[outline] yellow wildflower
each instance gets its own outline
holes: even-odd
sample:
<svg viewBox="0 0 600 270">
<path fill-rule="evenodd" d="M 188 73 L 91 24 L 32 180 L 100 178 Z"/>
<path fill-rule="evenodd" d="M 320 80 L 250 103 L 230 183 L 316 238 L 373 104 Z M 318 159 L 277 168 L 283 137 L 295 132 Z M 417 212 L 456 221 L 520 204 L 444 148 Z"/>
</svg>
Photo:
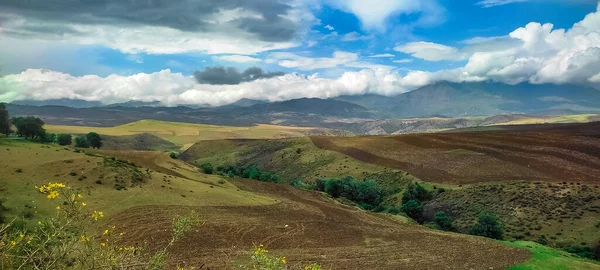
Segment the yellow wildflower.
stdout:
<svg viewBox="0 0 600 270">
<path fill-rule="evenodd" d="M 60 210 L 60 206 L 58 206 L 57 205 L 56 210 Z"/>
<path fill-rule="evenodd" d="M 78 198 L 82 198 L 82 195 L 81 194 L 77 194 L 77 195 Z"/>
<path fill-rule="evenodd" d="M 15 241 L 11 241 L 11 245 L 14 246 L 16 246 L 17 243 Z"/>
<path fill-rule="evenodd" d="M 81 205 L 85 207 L 87 204 L 84 202 L 80 203 L 83 204 Z"/>
<path fill-rule="evenodd" d="M 37 222 L 38 225 L 42 225 L 42 222 L 40 221 Z"/>
<path fill-rule="evenodd" d="M 283 264 L 286 264 L 287 262 L 285 255 L 284 258 L 283 256 L 281 260 Z"/>
<path fill-rule="evenodd" d="M 102 242 L 102 243 L 99 244 L 103 247 L 107 246 L 106 245 L 106 244 Z"/>
<path fill-rule="evenodd" d="M 27 243 L 28 244 L 30 244 L 32 239 L 34 238 L 30 237 L 29 236 Z"/>
<path fill-rule="evenodd" d="M 19 233 L 19 236 L 20 238 L 24 238 L 25 235 L 21 233 L 20 235 Z"/>
<path fill-rule="evenodd" d="M 123 236 L 124 234 L 122 231 L 119 235 L 119 236 Z"/>
<path fill-rule="evenodd" d="M 57 191 L 50 191 L 50 192 L 47 196 L 48 199 L 53 199 L 59 197 L 59 192 Z"/>
<path fill-rule="evenodd" d="M 107 230 L 109 229 L 105 230 L 103 234 L 105 235 L 109 234 L 109 230 Z"/>
<path fill-rule="evenodd" d="M 84 235 L 81 235 L 80 238 L 81 242 L 89 242 L 89 238 Z"/>
</svg>

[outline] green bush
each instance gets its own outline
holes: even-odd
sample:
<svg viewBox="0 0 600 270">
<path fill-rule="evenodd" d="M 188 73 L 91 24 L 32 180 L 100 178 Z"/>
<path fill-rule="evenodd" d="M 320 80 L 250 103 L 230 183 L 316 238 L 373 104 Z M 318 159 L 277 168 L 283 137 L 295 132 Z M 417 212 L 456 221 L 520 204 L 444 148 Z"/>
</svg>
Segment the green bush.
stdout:
<svg viewBox="0 0 600 270">
<path fill-rule="evenodd" d="M 404 204 L 411 200 L 414 200 L 422 203 L 423 202 L 428 200 L 431 199 L 431 194 L 422 186 L 418 184 L 410 184 L 403 193 L 402 202 Z"/>
<path fill-rule="evenodd" d="M 415 200 L 410 200 L 402 205 L 402 211 L 408 215 L 406 216 L 408 216 L 418 221 L 420 221 L 422 217 L 423 209 L 423 207 L 419 201 Z"/>
<path fill-rule="evenodd" d="M 214 169 L 213 168 L 212 164 L 210 163 L 205 163 L 201 165 L 200 166 L 200 167 L 203 171 L 205 174 L 213 174 Z"/>
<path fill-rule="evenodd" d="M 92 148 L 101 148 L 103 145 L 100 135 L 94 132 L 91 132 L 86 135 L 86 138 Z"/>
<path fill-rule="evenodd" d="M 563 249 L 568 252 L 576 255 L 583 258 L 594 259 L 595 257 L 595 253 L 593 248 L 585 246 L 573 246 Z"/>
<path fill-rule="evenodd" d="M 323 182 L 317 182 L 317 189 L 325 192 L 335 198 L 344 198 L 357 203 L 367 210 L 373 209 L 380 205 L 385 195 L 384 189 L 373 180 L 368 180 L 360 181 L 350 177 L 346 177 L 342 179 L 333 178 L 320 180 Z"/>
<path fill-rule="evenodd" d="M 438 228 L 445 231 L 453 231 L 454 229 L 453 227 L 451 218 L 447 216 L 445 212 L 441 211 L 435 213 L 434 221 Z"/>
<path fill-rule="evenodd" d="M 86 137 L 79 136 L 75 138 L 75 147 L 84 148 L 88 148 L 90 147 L 90 143 L 87 139 Z"/>
<path fill-rule="evenodd" d="M 474 235 L 486 237 L 499 240 L 503 239 L 503 231 L 502 224 L 496 216 L 484 214 L 479 216 L 477 224 L 476 224 L 470 229 L 469 234 Z"/>
<path fill-rule="evenodd" d="M 169 153 L 169 156 L 173 159 L 178 159 L 179 154 L 176 152 L 173 151 Z"/>
<path fill-rule="evenodd" d="M 57 137 L 57 141 L 59 145 L 64 146 L 71 145 L 72 143 L 72 135 L 68 134 L 59 134 Z"/>
</svg>

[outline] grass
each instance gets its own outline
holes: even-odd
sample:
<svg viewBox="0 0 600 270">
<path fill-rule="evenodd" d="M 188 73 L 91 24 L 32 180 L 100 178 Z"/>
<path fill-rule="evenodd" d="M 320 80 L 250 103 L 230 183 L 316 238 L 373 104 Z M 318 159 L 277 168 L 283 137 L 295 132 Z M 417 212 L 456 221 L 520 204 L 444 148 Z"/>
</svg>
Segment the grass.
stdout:
<svg viewBox="0 0 600 270">
<path fill-rule="evenodd" d="M 578 114 L 576 115 L 566 115 L 550 117 L 532 117 L 501 123 L 494 124 L 490 126 L 499 125 L 516 125 L 535 124 L 558 123 L 583 123 L 590 122 L 590 118 L 594 116 L 599 116 L 596 114 Z"/>
<path fill-rule="evenodd" d="M 575 270 L 596 269 L 600 269 L 600 263 L 589 260 L 580 258 L 566 252 L 532 242 L 522 241 L 518 241 L 514 242 L 504 242 L 508 245 L 528 250 L 532 253 L 531 259 L 525 263 L 511 267 L 510 270 L 559 270 L 568 269 Z"/>
<path fill-rule="evenodd" d="M 226 181 L 222 184 L 223 177 L 192 173 L 189 164 L 188 171 L 177 169 L 182 177 L 178 177 L 156 172 L 151 172 L 151 178 L 146 183 L 132 187 L 127 185 L 127 190 L 115 190 L 114 185 L 117 178 L 126 179 L 129 175 L 110 166 L 105 166 L 102 157 L 90 156 L 83 153 L 75 153 L 71 149 L 52 145 L 45 145 L 24 141 L 16 141 L 0 139 L 1 151 L 6 153 L 0 154 L 0 190 L 2 190 L 3 203 L 9 210 L 6 215 L 8 219 L 26 214 L 31 217 L 29 223 L 54 214 L 56 204 L 46 203 L 46 199 L 35 187 L 51 182 L 62 182 L 84 194 L 87 204 L 103 211 L 109 217 L 132 207 L 148 205 L 214 206 L 246 206 L 272 204 L 276 202 L 271 198 L 240 190 Z M 170 159 L 165 152 L 165 157 L 159 156 L 156 165 L 171 168 L 178 168 L 184 166 L 166 162 Z M 100 179 L 102 184 L 95 183 Z M 139 169 L 145 171 L 144 167 Z M 21 173 L 16 172 L 20 169 Z"/>
<path fill-rule="evenodd" d="M 249 139 L 266 139 L 292 137 L 299 137 L 316 129 L 310 128 L 292 127 L 272 125 L 259 125 L 248 127 L 218 126 L 214 125 L 196 124 L 160 121 L 156 120 L 142 120 L 114 127 L 63 126 L 57 125 L 45 125 L 48 132 L 56 133 L 77 134 L 85 134 L 91 132 L 96 132 L 102 135 L 117 136 L 122 136 L 149 133 L 170 141 L 181 146 L 188 147 L 195 142 L 207 140 L 228 139 L 236 139 L 240 138 Z"/>
</svg>

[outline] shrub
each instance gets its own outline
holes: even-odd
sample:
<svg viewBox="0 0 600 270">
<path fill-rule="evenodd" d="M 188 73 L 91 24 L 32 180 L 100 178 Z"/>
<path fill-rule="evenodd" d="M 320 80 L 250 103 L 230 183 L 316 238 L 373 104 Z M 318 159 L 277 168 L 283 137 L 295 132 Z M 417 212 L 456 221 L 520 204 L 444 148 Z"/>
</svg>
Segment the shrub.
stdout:
<svg viewBox="0 0 600 270">
<path fill-rule="evenodd" d="M 83 137 L 79 136 L 75 138 L 75 147 L 84 148 L 89 148 L 90 146 L 90 142 L 88 141 L 86 137 Z"/>
<path fill-rule="evenodd" d="M 169 156 L 173 159 L 178 159 L 179 154 L 176 152 L 173 151 L 169 153 Z"/>
<path fill-rule="evenodd" d="M 434 221 L 438 228 L 445 231 L 451 231 L 454 229 L 452 224 L 452 220 L 447 216 L 445 212 L 441 211 L 435 213 Z"/>
<path fill-rule="evenodd" d="M 404 204 L 411 200 L 414 200 L 419 202 L 423 202 L 430 199 L 431 198 L 431 194 L 424 187 L 419 184 L 410 184 L 403 193 L 402 202 Z"/>
<path fill-rule="evenodd" d="M 420 221 L 422 216 L 423 211 L 423 207 L 419 201 L 414 200 L 410 200 L 402 205 L 402 211 L 408 215 L 406 216 L 408 216 L 418 221 Z"/>
<path fill-rule="evenodd" d="M 503 230 L 502 225 L 497 217 L 492 215 L 488 215 L 484 214 L 479 216 L 477 224 L 476 224 L 470 229 L 469 234 L 474 235 L 481 236 L 499 240 L 503 239 Z"/>
<path fill-rule="evenodd" d="M 199 225 L 199 219 L 194 212 L 189 216 L 174 218 L 170 242 L 155 253 L 148 253 L 138 247 L 121 244 L 128 241 L 121 241 L 123 234 L 118 232 L 115 226 L 109 226 L 100 233 L 95 233 L 98 221 L 104 217 L 103 212 L 87 207 L 82 195 L 61 183 L 50 183 L 37 189 L 52 201 L 59 201 L 56 207 L 57 213 L 50 218 L 38 221 L 36 225 L 29 230 L 15 222 L 0 226 L 0 260 L 3 269 L 16 269 L 25 267 L 27 269 L 132 269 L 132 267 L 142 269 L 164 269 L 164 263 L 169 248 L 194 226 Z"/>
<path fill-rule="evenodd" d="M 203 171 L 205 174 L 213 174 L 214 169 L 213 168 L 212 164 L 210 163 L 205 163 L 201 165 L 200 166 L 200 167 Z"/>
<path fill-rule="evenodd" d="M 86 135 L 86 138 L 92 148 L 101 148 L 103 145 L 100 135 L 94 132 L 91 132 Z"/>
<path fill-rule="evenodd" d="M 584 246 L 573 246 L 563 249 L 568 252 L 576 255 L 583 258 L 594 259 L 595 255 L 594 249 L 590 247 Z"/>
<path fill-rule="evenodd" d="M 72 135 L 68 134 L 59 134 L 57 137 L 57 143 L 62 146 L 72 145 Z"/>
<path fill-rule="evenodd" d="M 358 181 L 351 177 L 346 177 L 343 179 L 338 179 L 334 178 L 326 179 L 322 179 L 321 182 L 317 181 L 317 190 L 321 189 L 333 197 L 338 198 L 342 197 L 362 205 L 364 208 L 369 210 L 377 207 L 382 201 L 385 194 L 383 188 L 373 180 Z"/>
</svg>

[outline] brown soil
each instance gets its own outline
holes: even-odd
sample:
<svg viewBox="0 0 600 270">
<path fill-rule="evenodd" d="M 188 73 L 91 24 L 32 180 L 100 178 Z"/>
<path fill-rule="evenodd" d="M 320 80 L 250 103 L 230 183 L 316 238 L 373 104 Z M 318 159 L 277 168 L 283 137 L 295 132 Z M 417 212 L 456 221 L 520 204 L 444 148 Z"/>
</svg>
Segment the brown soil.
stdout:
<svg viewBox="0 0 600 270">
<path fill-rule="evenodd" d="M 600 183 L 600 122 L 588 124 L 562 125 L 540 125 L 508 127 L 503 131 L 492 131 L 430 134 L 417 134 L 393 136 L 343 137 L 311 137 L 313 143 L 319 148 L 341 152 L 361 161 L 404 170 L 426 181 L 455 184 L 511 180 L 539 180 L 553 182 L 579 182 Z"/>
<path fill-rule="evenodd" d="M 404 224 L 392 216 L 371 213 L 334 203 L 319 193 L 297 190 L 288 186 L 236 179 L 235 184 L 241 189 L 267 194 L 280 200 L 278 204 L 266 206 L 228 207 L 159 207 L 147 206 L 130 209 L 114 217 L 110 222 L 124 229 L 129 240 L 139 243 L 146 242 L 157 248 L 168 243 L 172 217 L 179 213 L 184 214 L 192 210 L 199 212 L 204 224 L 188 234 L 170 250 L 172 260 L 184 261 L 189 264 L 198 266 L 204 264 L 210 269 L 229 269 L 234 267 L 233 262 L 249 262 L 252 246 L 262 243 L 274 255 L 287 256 L 291 267 L 318 262 L 326 269 L 502 269 L 526 261 L 531 255 L 526 251 L 509 247 L 488 239 L 431 230 L 420 226 Z"/>
</svg>

